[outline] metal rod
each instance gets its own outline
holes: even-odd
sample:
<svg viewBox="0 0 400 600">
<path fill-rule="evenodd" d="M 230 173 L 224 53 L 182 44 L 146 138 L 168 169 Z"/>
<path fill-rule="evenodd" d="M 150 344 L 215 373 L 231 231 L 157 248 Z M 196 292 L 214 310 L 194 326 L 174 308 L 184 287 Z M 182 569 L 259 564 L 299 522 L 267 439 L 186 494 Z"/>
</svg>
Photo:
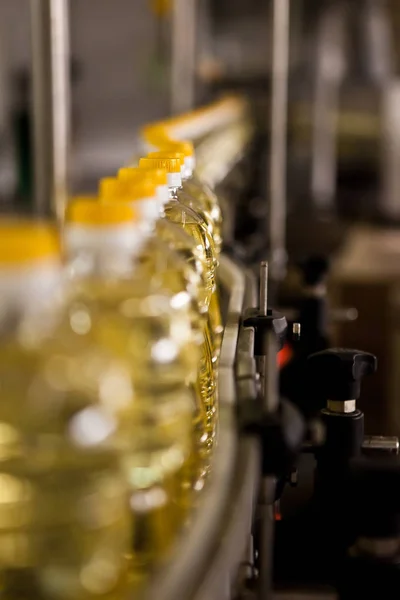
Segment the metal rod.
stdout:
<svg viewBox="0 0 400 600">
<path fill-rule="evenodd" d="M 267 354 L 265 358 L 264 385 L 264 395 L 265 407 L 269 413 L 274 413 L 278 410 L 279 404 L 279 378 L 277 362 L 277 353 L 278 353 L 276 336 L 275 332 L 272 330 L 268 332 L 267 347 Z"/>
<path fill-rule="evenodd" d="M 260 313 L 266 317 L 268 313 L 268 262 L 262 261 L 260 265 Z"/>
<path fill-rule="evenodd" d="M 269 266 L 267 261 L 262 261 L 260 264 L 260 278 L 259 301 L 259 309 L 260 315 L 267 316 L 268 312 L 268 274 Z M 268 395 L 270 391 L 270 383 L 268 379 L 268 352 L 269 348 L 267 348 L 267 352 L 265 356 L 259 357 L 259 363 L 262 389 L 265 403 L 268 404 Z"/>
<path fill-rule="evenodd" d="M 392 32 L 393 30 L 391 21 L 391 17 L 388 4 L 386 0 L 365 0 L 362 7 L 358 7 L 360 17 L 362 24 L 362 33 L 363 37 L 362 42 L 361 55 L 364 57 L 368 75 L 376 85 L 385 85 L 395 78 L 396 74 L 395 65 L 395 44 Z"/>
<path fill-rule="evenodd" d="M 196 54 L 197 46 L 196 42 L 197 22 L 196 0 L 174 0 L 173 5 L 172 28 L 171 80 L 171 108 L 172 114 L 176 114 L 189 111 L 194 107 L 195 103 L 196 73 Z"/>
<path fill-rule="evenodd" d="M 339 89 L 345 73 L 345 50 L 344 25 L 347 14 L 344 5 L 334 6 L 323 12 L 318 29 L 317 67 L 315 95 L 313 113 L 312 158 L 312 166 L 311 181 L 312 195 L 316 209 L 329 212 L 333 210 L 336 191 L 337 167 L 337 123 L 339 107 Z"/>
<path fill-rule="evenodd" d="M 290 0 L 273 0 L 273 33 L 272 68 L 271 147 L 269 163 L 266 168 L 269 175 L 270 204 L 269 229 L 271 268 L 271 275 L 274 280 L 281 279 L 284 275 L 286 263 L 286 219 L 287 211 L 286 184 L 288 95 L 289 52 L 290 18 Z"/>
<path fill-rule="evenodd" d="M 68 0 L 30 0 L 32 39 L 33 118 L 34 137 L 33 142 L 35 185 L 34 201 L 35 211 L 39 214 L 55 214 L 62 220 L 67 197 L 69 141 L 70 96 L 69 57 L 69 9 Z"/>
<path fill-rule="evenodd" d="M 259 575 L 257 590 L 257 596 L 258 600 L 270 600 L 272 596 L 273 580 L 272 582 L 273 564 L 274 528 L 274 521 L 273 492 L 275 488 L 274 482 L 269 478 L 265 478 L 261 483 L 260 495 L 258 508 L 259 522 Z"/>
</svg>

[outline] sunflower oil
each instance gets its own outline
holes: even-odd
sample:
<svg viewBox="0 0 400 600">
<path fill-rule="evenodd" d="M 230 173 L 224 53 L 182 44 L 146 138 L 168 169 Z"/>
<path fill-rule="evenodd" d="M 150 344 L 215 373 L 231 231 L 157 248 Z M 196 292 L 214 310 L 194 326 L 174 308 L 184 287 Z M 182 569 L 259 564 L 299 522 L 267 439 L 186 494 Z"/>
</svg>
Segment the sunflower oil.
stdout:
<svg viewBox="0 0 400 600">
<path fill-rule="evenodd" d="M 207 185 L 199 179 L 195 172 L 196 164 L 194 146 L 189 142 L 175 142 L 164 137 L 156 144 L 162 152 L 150 154 L 149 156 L 155 156 L 166 153 L 181 160 L 182 188 L 177 191 L 179 201 L 189 206 L 199 213 L 207 224 L 213 239 L 218 257 L 222 249 L 222 215 L 220 205 L 217 197 Z M 218 362 L 222 341 L 223 329 L 218 289 L 217 287 L 211 298 L 209 310 L 215 350 L 214 362 Z"/>
<path fill-rule="evenodd" d="M 129 496 L 121 468 L 118 440 L 119 430 L 109 410 L 110 394 L 107 390 L 112 380 L 115 391 L 124 380 L 124 363 L 118 361 L 106 346 L 102 349 L 96 346 L 90 337 L 81 335 L 88 324 L 72 306 L 65 305 L 58 236 L 51 226 L 40 222 L 0 220 L 0 384 L 2 395 L 0 410 L 0 584 L 3 599 L 62 600 L 91 599 L 116 600 L 126 593 L 130 526 Z"/>
<path fill-rule="evenodd" d="M 137 271 L 148 284 L 151 289 L 167 289 L 173 294 L 176 305 L 181 306 L 183 298 L 190 298 L 190 318 L 194 334 L 201 340 L 201 355 L 198 365 L 197 378 L 195 384 L 195 394 L 198 400 L 195 418 L 195 443 L 201 459 L 200 472 L 195 485 L 197 489 L 202 487 L 204 478 L 210 467 L 210 456 L 215 438 L 215 383 L 213 375 L 212 349 L 210 341 L 206 334 L 206 315 L 198 298 L 202 285 L 202 281 L 197 272 L 193 270 L 179 252 L 157 235 L 156 226 L 156 217 L 159 204 L 156 186 L 145 176 L 139 177 L 142 172 L 132 173 L 131 183 L 126 179 L 114 201 L 130 203 L 141 217 L 141 221 L 137 223 L 138 235 L 140 230 L 147 232 L 146 242 L 137 260 Z M 115 185 L 114 192 L 118 192 Z M 111 202 L 110 196 L 107 202 Z"/>
<path fill-rule="evenodd" d="M 182 174 L 184 155 L 179 153 L 172 153 L 174 156 L 167 158 L 171 153 L 165 152 L 160 152 L 149 158 L 140 160 L 140 166 L 149 167 L 163 167 L 167 169 L 169 177 L 169 201 L 165 208 L 166 218 L 181 225 L 195 240 L 198 246 L 203 248 L 204 257 L 208 279 L 206 285 L 209 292 L 208 306 L 209 320 L 208 334 L 213 350 L 213 361 L 215 378 L 217 375 L 217 369 L 223 330 L 221 320 L 221 316 L 216 285 L 216 271 L 218 264 L 218 254 L 213 239 L 206 222 L 202 215 L 195 209 L 189 196 L 183 193 L 182 186 Z"/>
<path fill-rule="evenodd" d="M 149 234 L 135 226 L 136 213 L 128 203 L 72 202 L 67 213 L 65 244 L 69 256 L 68 275 L 74 283 L 73 300 L 84 321 L 90 319 L 96 323 L 93 333 L 97 345 L 111 347 L 115 355 L 122 358 L 128 366 L 125 384 L 117 391 L 110 381 L 110 387 L 122 433 L 120 437 L 124 471 L 130 490 L 130 503 L 133 519 L 131 570 L 135 581 L 169 550 L 186 518 L 186 511 L 190 502 L 187 478 L 188 466 L 193 459 L 193 424 L 195 405 L 190 385 L 195 379 L 199 355 L 198 341 L 187 318 L 189 298 L 187 293 L 180 297 L 181 307 L 176 306 L 176 296 L 170 290 L 149 286 L 149 282 L 143 278 L 139 259 Z"/>
</svg>

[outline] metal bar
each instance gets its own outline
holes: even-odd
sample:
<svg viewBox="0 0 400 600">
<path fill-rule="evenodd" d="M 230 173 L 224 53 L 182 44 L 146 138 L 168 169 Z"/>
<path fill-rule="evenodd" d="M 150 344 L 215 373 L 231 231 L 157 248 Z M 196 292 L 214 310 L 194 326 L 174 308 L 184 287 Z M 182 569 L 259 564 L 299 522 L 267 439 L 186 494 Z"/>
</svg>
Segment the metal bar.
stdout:
<svg viewBox="0 0 400 600">
<path fill-rule="evenodd" d="M 268 312 L 268 262 L 264 261 L 260 265 L 260 290 L 259 305 L 260 315 L 267 316 Z M 261 386 L 265 403 L 268 403 L 268 391 L 269 386 L 267 374 L 268 374 L 268 355 L 258 357 L 258 363 L 260 368 Z"/>
<path fill-rule="evenodd" d="M 271 271 L 271 275 L 274 280 L 281 279 L 284 275 L 286 263 L 286 219 L 287 211 L 286 184 L 288 95 L 289 52 L 290 18 L 290 0 L 273 0 L 273 29 L 272 72 L 271 147 L 269 163 L 267 170 L 269 174 L 270 205 L 269 228 Z"/>
<path fill-rule="evenodd" d="M 277 357 L 278 351 L 275 331 L 268 331 L 267 352 L 265 368 L 264 391 L 264 396 L 265 406 L 268 412 L 272 414 L 278 410 L 279 404 L 279 377 L 277 363 Z"/>
<path fill-rule="evenodd" d="M 260 265 L 260 314 L 267 316 L 268 312 L 268 262 L 262 261 Z"/>
<path fill-rule="evenodd" d="M 197 46 L 196 41 L 197 21 L 196 0 L 174 0 L 173 4 L 172 27 L 171 81 L 171 108 L 172 114 L 176 114 L 189 111 L 194 107 L 195 103 L 196 75 L 196 54 Z"/>
<path fill-rule="evenodd" d="M 339 105 L 339 89 L 346 70 L 344 50 L 345 50 L 344 25 L 347 13 L 344 5 L 335 5 L 324 11 L 319 24 L 317 54 L 317 66 L 315 96 L 313 114 L 313 121 L 311 181 L 312 195 L 316 208 L 325 211 L 333 211 L 336 190 L 337 166 L 337 124 Z"/>
<path fill-rule="evenodd" d="M 361 54 L 364 58 L 367 72 L 374 83 L 378 85 L 384 85 L 389 82 L 396 76 L 395 63 L 395 46 L 392 31 L 391 16 L 389 10 L 388 4 L 386 0 L 366 0 L 363 6 L 357 7 L 363 27 L 362 26 L 363 43 Z"/>
<path fill-rule="evenodd" d="M 400 115 L 398 110 L 400 98 L 400 86 L 399 81 L 395 80 L 386 86 L 383 92 L 383 119 L 381 139 L 381 164 L 382 192 L 379 197 L 379 211 L 382 217 L 389 221 L 399 222 L 400 218 L 400 171 L 399 167 L 400 153 Z"/>
<path fill-rule="evenodd" d="M 244 274 L 240 268 L 230 259 L 226 255 L 222 255 L 220 260 L 219 271 L 219 281 L 224 288 L 229 289 L 230 294 L 227 317 L 227 320 L 225 324 L 224 335 L 220 358 L 220 368 L 233 369 L 235 363 L 238 339 L 239 331 L 239 324 L 243 309 L 243 302 L 246 289 L 246 279 Z"/>
<path fill-rule="evenodd" d="M 246 553 L 246 545 L 250 536 L 259 484 L 259 476 L 261 469 L 261 458 L 259 445 L 256 440 L 251 438 L 240 441 L 237 459 L 236 478 L 233 488 L 235 495 L 235 502 L 230 502 L 227 517 L 227 521 L 224 534 L 220 539 L 212 559 L 210 568 L 203 580 L 195 596 L 195 600 L 223 600 L 224 596 L 222 585 L 224 576 L 228 578 L 230 588 Z M 232 596 L 229 592 L 228 597 L 231 600 Z"/>
<path fill-rule="evenodd" d="M 271 478 L 265 478 L 261 484 L 259 503 L 257 510 L 259 518 L 259 576 L 257 590 L 257 596 L 258 600 L 270 600 L 272 596 L 273 582 L 272 583 L 273 563 L 274 529 L 274 509 L 273 505 L 275 488 L 275 481 Z"/>
<path fill-rule="evenodd" d="M 35 184 L 34 203 L 37 214 L 55 214 L 62 219 L 67 197 L 70 105 L 69 50 L 69 9 L 68 0 L 30 0 L 32 39 L 33 118 L 34 137 L 33 141 Z"/>
</svg>

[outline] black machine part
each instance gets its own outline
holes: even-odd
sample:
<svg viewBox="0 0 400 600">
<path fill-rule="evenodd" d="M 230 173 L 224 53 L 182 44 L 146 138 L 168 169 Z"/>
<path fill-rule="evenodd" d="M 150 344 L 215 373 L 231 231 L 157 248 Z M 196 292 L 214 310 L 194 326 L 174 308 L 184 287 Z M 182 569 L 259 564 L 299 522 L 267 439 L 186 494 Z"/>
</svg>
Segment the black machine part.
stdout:
<svg viewBox="0 0 400 600">
<path fill-rule="evenodd" d="M 323 256 L 313 255 L 298 264 L 301 271 L 303 287 L 313 287 L 324 282 L 329 272 L 329 260 Z"/>
<path fill-rule="evenodd" d="M 315 474 L 315 493 L 322 511 L 331 512 L 334 506 L 338 507 L 338 514 L 347 512 L 344 488 L 350 461 L 361 455 L 364 438 L 364 414 L 356 408 L 356 401 L 360 395 L 362 378 L 376 371 L 377 361 L 374 355 L 357 350 L 337 348 L 333 348 L 310 356 L 308 360 L 310 380 L 316 391 L 326 403 L 326 407 L 320 411 L 320 417 L 325 427 L 325 440 L 322 446 L 315 448 L 315 455 L 317 462 Z"/>
<path fill-rule="evenodd" d="M 356 598 L 394 598 L 400 596 L 400 461 L 397 456 L 383 459 L 363 458 L 352 460 L 348 474 L 347 488 L 349 496 L 349 510 L 353 516 L 350 523 L 353 530 L 353 543 L 349 549 L 343 563 L 338 569 L 337 588 L 340 600 L 348 600 Z"/>
<path fill-rule="evenodd" d="M 355 532 L 357 538 L 373 540 L 400 538 L 400 458 L 387 456 L 383 458 L 374 458 L 361 457 L 351 461 L 349 472 L 349 491 L 350 501 L 353 508 Z M 374 552 L 374 544 L 365 547 L 365 554 L 370 547 L 369 555 Z M 397 550 L 400 551 L 400 543 Z M 363 547 L 362 543 L 359 548 Z"/>
<path fill-rule="evenodd" d="M 303 418 L 297 408 L 288 401 L 281 400 L 278 411 L 274 414 L 269 414 L 265 412 L 262 400 L 259 396 L 256 400 L 248 400 L 239 404 L 238 411 L 240 429 L 247 434 L 259 436 L 262 448 L 262 467 L 264 476 L 273 475 L 279 478 L 284 477 L 290 472 L 291 468 L 300 452 L 305 434 L 305 426 Z"/>
<path fill-rule="evenodd" d="M 308 359 L 308 369 L 311 377 L 312 385 L 317 388 L 318 392 L 327 401 L 344 403 L 348 401 L 356 400 L 360 397 L 361 389 L 361 382 L 364 376 L 372 374 L 377 370 L 377 358 L 372 354 L 358 350 L 337 348 L 333 348 L 311 355 Z"/>
<path fill-rule="evenodd" d="M 261 314 L 260 309 L 251 309 L 244 314 L 243 327 L 250 327 L 254 328 L 255 332 L 254 352 L 255 356 L 262 356 L 266 354 L 267 341 L 266 340 L 268 332 L 272 329 L 274 330 L 276 336 L 278 351 L 281 350 L 285 342 L 287 333 L 287 322 L 285 316 L 269 308 L 266 315 Z"/>
</svg>

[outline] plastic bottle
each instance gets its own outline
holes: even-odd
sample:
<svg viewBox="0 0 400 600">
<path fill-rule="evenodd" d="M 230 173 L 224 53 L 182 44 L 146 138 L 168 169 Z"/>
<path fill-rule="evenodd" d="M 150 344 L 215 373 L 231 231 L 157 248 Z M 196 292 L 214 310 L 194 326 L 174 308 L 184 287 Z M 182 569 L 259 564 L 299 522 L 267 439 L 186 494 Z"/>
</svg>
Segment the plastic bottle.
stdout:
<svg viewBox="0 0 400 600">
<path fill-rule="evenodd" d="M 213 351 L 207 331 L 207 312 L 204 312 L 202 302 L 199 302 L 199 292 L 203 283 L 197 273 L 171 244 L 165 242 L 157 234 L 156 226 L 159 201 L 155 184 L 145 177 L 140 178 L 140 170 L 134 179 L 118 187 L 114 187 L 114 202 L 129 202 L 135 209 L 141 218 L 136 224 L 139 229 L 146 231 L 148 236 L 138 259 L 137 271 L 148 284 L 149 289 L 166 289 L 175 296 L 176 304 L 180 306 L 180 298 L 184 290 L 192 300 L 190 306 L 190 317 L 194 333 L 200 336 L 201 343 L 201 356 L 198 364 L 197 377 L 195 384 L 196 396 L 198 400 L 195 421 L 195 435 L 196 445 L 201 457 L 201 462 L 195 485 L 197 489 L 202 487 L 204 477 L 210 469 L 210 454 L 214 444 L 216 428 L 216 409 L 215 405 L 216 383 L 214 378 Z M 105 201 L 103 196 L 103 202 L 112 202 L 109 196 Z"/>
<path fill-rule="evenodd" d="M 158 152 L 146 159 L 140 159 L 140 166 L 166 167 L 169 172 L 170 181 L 169 190 L 169 202 L 164 209 L 166 217 L 176 223 L 180 224 L 187 232 L 193 236 L 197 243 L 201 242 L 203 247 L 206 258 L 207 271 L 209 275 L 209 285 L 210 295 L 208 303 L 211 341 L 213 349 L 213 362 L 216 375 L 223 331 L 220 307 L 216 283 L 216 269 L 218 265 L 218 254 L 209 227 L 205 218 L 199 210 L 191 197 L 183 191 L 182 170 L 184 170 L 184 155 L 180 153 Z"/>
<path fill-rule="evenodd" d="M 178 196 L 184 204 L 189 199 L 190 204 L 195 210 L 199 210 L 211 228 L 214 241 L 218 255 L 220 254 L 222 247 L 222 215 L 221 210 L 217 196 L 209 187 L 206 183 L 200 180 L 195 171 L 196 163 L 194 146 L 191 142 L 170 140 L 165 137 L 160 137 L 156 144 L 159 150 L 163 152 L 182 154 L 184 155 L 184 160 L 182 174 L 182 191 L 178 190 Z M 149 156 L 153 156 L 152 152 Z"/>
<path fill-rule="evenodd" d="M 192 237 L 176 224 L 164 218 L 164 206 L 168 203 L 169 195 L 167 175 L 165 169 L 153 169 L 125 168 L 119 170 L 119 178 L 105 178 L 100 181 L 99 190 L 100 200 L 104 202 L 113 202 L 117 198 L 123 198 L 126 194 L 126 183 L 132 183 L 138 179 L 143 179 L 144 173 L 157 190 L 157 197 L 159 205 L 159 218 L 155 224 L 157 236 L 173 248 L 184 258 L 187 265 L 188 278 L 193 277 L 188 273 L 191 271 L 197 274 L 197 279 L 202 282 L 198 290 L 199 309 L 203 313 L 207 313 L 210 299 L 210 294 L 207 279 L 206 266 L 204 262 L 204 253 Z"/>
<path fill-rule="evenodd" d="M 206 220 L 212 223 L 212 233 L 215 247 L 219 257 L 222 249 L 222 215 L 218 200 L 216 196 L 207 185 L 198 178 L 195 172 L 195 164 L 196 166 L 194 147 L 190 142 L 177 142 L 172 144 L 169 142 L 165 146 L 165 150 L 169 151 L 173 150 L 184 155 L 182 179 L 182 190 L 178 190 L 178 198 L 181 202 L 186 203 L 194 209 L 198 208 L 201 212 Z M 211 298 L 209 310 L 215 350 L 214 362 L 218 362 L 222 342 L 223 328 L 218 289 L 217 287 Z"/>
<path fill-rule="evenodd" d="M 199 356 L 198 341 L 194 336 L 186 311 L 174 305 L 175 296 L 165 289 L 151 289 L 136 268 L 148 234 L 135 226 L 135 211 L 126 203 L 76 202 L 69 206 L 65 231 L 65 244 L 69 258 L 67 271 L 75 284 L 74 301 L 89 318 L 94 314 L 96 322 L 95 337 L 97 345 L 111 347 L 115 355 L 123 358 L 129 366 L 125 388 L 110 385 L 109 391 L 115 402 L 121 422 L 121 448 L 124 453 L 123 464 L 131 492 L 130 504 L 133 512 L 132 559 L 132 572 L 138 577 L 171 547 L 177 533 L 185 520 L 188 503 L 187 464 L 191 462 L 193 453 L 192 432 L 194 401 L 189 382 L 195 380 Z M 190 301 L 187 294 L 180 299 L 183 306 Z M 132 399 L 127 392 L 130 387 L 135 391 Z"/>
<path fill-rule="evenodd" d="M 206 267 L 207 285 L 210 294 L 215 290 L 215 272 L 217 261 L 213 241 L 207 229 L 205 222 L 195 211 L 179 202 L 177 196 L 177 192 L 182 185 L 181 168 L 181 160 L 174 158 L 141 158 L 139 166 L 146 168 L 162 168 L 166 169 L 168 176 L 169 199 L 164 208 L 166 218 L 182 227 L 190 236 L 194 238 L 203 255 L 203 262 Z"/>
<path fill-rule="evenodd" d="M 2 596 L 10 600 L 23 598 L 72 600 L 97 598 L 111 600 L 119 598 L 126 593 L 130 521 L 128 495 L 121 468 L 117 439 L 118 431 L 110 407 L 110 383 L 116 389 L 124 382 L 123 367 L 105 348 L 99 349 L 89 336 L 83 335 L 88 323 L 78 306 L 65 304 L 58 235 L 53 227 L 43 223 L 1 219 L 0 225 L 0 386 L 3 400 L 0 407 L 0 572 Z"/>
</svg>

